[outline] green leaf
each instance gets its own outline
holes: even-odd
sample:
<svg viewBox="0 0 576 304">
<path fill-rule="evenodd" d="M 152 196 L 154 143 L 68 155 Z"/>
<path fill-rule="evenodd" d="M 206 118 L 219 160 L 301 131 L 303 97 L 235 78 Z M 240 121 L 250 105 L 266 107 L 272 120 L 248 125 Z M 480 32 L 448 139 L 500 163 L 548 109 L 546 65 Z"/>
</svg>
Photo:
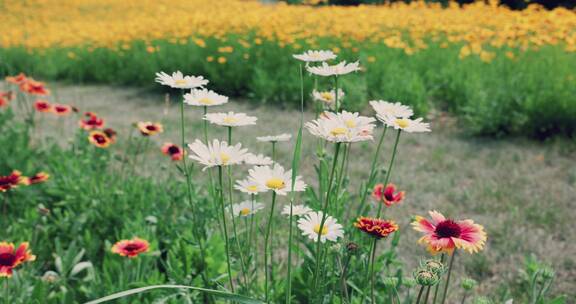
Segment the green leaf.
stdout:
<svg viewBox="0 0 576 304">
<path fill-rule="evenodd" d="M 154 285 L 145 287 L 132 289 L 117 293 L 107 296 L 85 303 L 86 304 L 95 304 L 102 303 L 110 301 L 145 292 L 150 290 L 157 289 L 186 289 L 204 292 L 209 294 L 220 298 L 238 302 L 244 304 L 261 304 L 265 303 L 259 300 L 258 300 L 235 294 L 222 291 L 214 290 L 182 285 Z"/>
</svg>

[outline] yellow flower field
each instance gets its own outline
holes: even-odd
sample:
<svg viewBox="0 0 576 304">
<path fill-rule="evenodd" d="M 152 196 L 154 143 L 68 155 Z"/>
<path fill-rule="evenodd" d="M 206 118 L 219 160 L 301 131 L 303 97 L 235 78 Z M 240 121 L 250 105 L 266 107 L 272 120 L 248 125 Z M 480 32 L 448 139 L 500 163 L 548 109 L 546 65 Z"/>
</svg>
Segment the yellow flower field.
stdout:
<svg viewBox="0 0 576 304">
<path fill-rule="evenodd" d="M 264 40 L 277 41 L 280 45 L 297 44 L 304 41 L 313 48 L 320 37 L 337 37 L 343 40 L 343 48 L 356 47 L 356 42 L 366 41 L 383 43 L 389 47 L 403 49 L 409 54 L 428 47 L 430 41 L 439 41 L 445 48 L 448 44 L 465 42 L 460 55 L 475 53 L 487 57 L 493 56 L 489 50 L 496 48 L 536 49 L 544 45 L 559 45 L 567 51 L 576 52 L 576 16 L 574 12 L 564 9 L 548 11 L 535 7 L 522 11 L 514 11 L 494 5 L 477 4 L 461 8 L 454 4 L 445 10 L 437 5 L 398 3 L 390 6 L 324 7 L 295 6 L 263 4 L 256 1 L 234 1 L 230 0 L 212 1 L 137 1 L 89 0 L 75 1 L 40 0 L 6 4 L 0 13 L 2 34 L 0 41 L 3 47 L 24 46 L 31 49 L 85 45 L 113 48 L 130 46 L 123 44 L 136 40 L 151 41 L 159 39 L 169 39 L 173 44 L 190 37 L 216 37 L 224 40 L 229 33 L 243 34 L 250 32 L 256 33 L 256 38 L 249 41 L 242 41 L 243 45 L 259 44 Z M 199 45 L 203 44 L 203 40 L 197 39 Z"/>
</svg>

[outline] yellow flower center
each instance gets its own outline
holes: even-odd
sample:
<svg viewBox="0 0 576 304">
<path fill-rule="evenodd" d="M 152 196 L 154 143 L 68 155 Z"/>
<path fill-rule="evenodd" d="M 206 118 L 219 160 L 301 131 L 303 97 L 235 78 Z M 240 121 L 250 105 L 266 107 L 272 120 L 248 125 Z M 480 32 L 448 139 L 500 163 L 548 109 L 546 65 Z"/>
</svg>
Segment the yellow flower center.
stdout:
<svg viewBox="0 0 576 304">
<path fill-rule="evenodd" d="M 329 92 L 321 92 L 320 94 L 321 98 L 328 102 L 331 102 L 333 98 L 332 94 Z"/>
<path fill-rule="evenodd" d="M 249 215 L 251 210 L 248 208 L 244 208 L 240 210 L 240 215 L 245 216 Z"/>
<path fill-rule="evenodd" d="M 353 119 L 348 119 L 350 120 L 346 120 L 345 123 L 348 128 L 352 128 L 356 127 L 357 124 L 356 123 Z"/>
<path fill-rule="evenodd" d="M 222 164 L 227 164 L 230 159 L 230 156 L 227 154 L 223 152 L 221 152 L 220 155 L 220 157 Z"/>
<path fill-rule="evenodd" d="M 347 133 L 347 129 L 342 127 L 337 127 L 333 129 L 329 132 L 334 136 L 345 135 Z"/>
<path fill-rule="evenodd" d="M 184 85 L 186 84 L 186 80 L 182 79 L 177 79 L 179 80 L 174 80 L 174 83 L 177 85 Z"/>
<path fill-rule="evenodd" d="M 250 185 L 252 186 L 247 186 L 246 188 L 248 191 L 255 192 L 259 189 L 258 188 L 256 185 Z"/>
<path fill-rule="evenodd" d="M 237 122 L 237 119 L 233 117 L 225 117 L 223 120 L 223 122 L 228 123 L 233 123 Z"/>
<path fill-rule="evenodd" d="M 285 183 L 282 179 L 276 178 L 270 178 L 266 183 L 266 185 L 268 188 L 277 190 L 281 189 L 285 187 Z"/>
<path fill-rule="evenodd" d="M 409 121 L 406 119 L 401 119 L 399 118 L 395 120 L 396 124 L 401 128 L 403 129 L 408 127 L 409 125 Z"/>
<path fill-rule="evenodd" d="M 328 228 L 324 225 L 322 228 L 321 236 L 322 235 L 326 235 L 328 232 Z M 314 227 L 314 232 L 318 234 L 319 232 L 320 234 L 320 224 L 316 224 Z"/>
<path fill-rule="evenodd" d="M 198 101 L 200 104 L 209 105 L 213 104 L 213 101 L 209 98 L 205 98 L 207 97 L 203 98 L 202 98 L 199 100 Z"/>
</svg>

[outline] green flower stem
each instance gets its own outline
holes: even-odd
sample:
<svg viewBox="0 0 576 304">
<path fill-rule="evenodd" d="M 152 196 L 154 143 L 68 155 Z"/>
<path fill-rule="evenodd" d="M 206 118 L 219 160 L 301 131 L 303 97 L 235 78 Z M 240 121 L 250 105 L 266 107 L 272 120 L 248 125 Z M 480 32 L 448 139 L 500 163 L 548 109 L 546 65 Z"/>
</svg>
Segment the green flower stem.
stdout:
<svg viewBox="0 0 576 304">
<path fill-rule="evenodd" d="M 371 165 L 370 174 L 368 180 L 363 189 L 358 209 L 357 214 L 364 214 L 363 209 L 365 208 L 364 204 L 370 189 L 373 187 L 373 184 L 376 177 L 376 165 L 386 133 L 387 129 L 387 125 L 384 125 L 384 129 L 380 137 Z"/>
<path fill-rule="evenodd" d="M 341 145 L 341 143 L 337 142 L 335 148 L 335 153 L 334 157 L 331 171 L 327 188 L 326 198 L 322 210 L 323 214 L 319 229 L 316 248 L 316 266 L 314 274 L 314 279 L 313 290 L 317 289 L 319 273 L 320 264 L 321 242 L 321 233 L 323 229 L 327 216 L 326 212 L 328 208 L 332 190 L 332 186 L 334 179 L 335 171 L 337 163 Z"/>
<path fill-rule="evenodd" d="M 384 187 L 388 184 L 391 174 L 392 169 L 395 159 L 397 153 L 397 149 L 401 133 L 401 129 L 399 129 L 397 133 L 397 134 L 394 145 L 391 159 L 387 170 L 386 175 L 384 182 Z M 382 209 L 382 204 L 380 203 L 378 208 L 377 217 L 377 218 L 380 217 Z"/>
<path fill-rule="evenodd" d="M 344 152 L 341 163 L 339 173 L 337 185 L 335 193 L 336 193 L 336 201 L 337 203 L 344 178 L 346 174 L 346 165 L 348 158 L 351 145 L 351 143 L 348 143 L 344 148 Z M 336 202 L 335 208 L 335 214 L 339 214 L 339 210 L 338 208 L 339 206 Z"/>
<path fill-rule="evenodd" d="M 227 269 L 230 287 L 232 292 L 234 292 L 234 286 L 233 282 L 231 269 L 229 247 L 229 243 L 227 229 L 225 209 L 224 199 L 223 186 L 223 177 L 222 166 L 218 166 L 219 194 L 220 203 L 221 207 L 221 212 L 222 220 L 224 235 L 225 243 L 225 247 L 227 262 Z"/>
<path fill-rule="evenodd" d="M 268 283 L 269 277 L 268 252 L 269 252 L 269 240 L 271 229 L 272 220 L 274 212 L 274 210 L 276 199 L 276 192 L 272 192 L 272 201 L 269 218 L 268 220 L 267 227 L 265 235 L 264 249 L 265 269 L 265 302 L 268 303 L 269 299 L 269 281 Z"/>
<path fill-rule="evenodd" d="M 276 141 L 273 141 L 271 142 L 272 146 L 272 161 L 275 162 L 276 162 Z"/>
<path fill-rule="evenodd" d="M 187 192 L 188 202 L 190 206 L 192 215 L 193 223 L 197 223 L 196 217 L 197 213 L 195 209 L 194 202 L 192 195 L 192 187 L 190 174 L 188 166 L 186 161 L 187 157 L 182 157 L 183 168 L 183 172 L 186 178 Z M 185 146 L 185 130 L 184 107 L 184 102 L 180 102 L 181 136 L 182 150 Z M 199 246 L 201 255 L 202 263 L 205 263 L 206 259 L 205 260 L 206 255 L 203 240 L 197 228 L 193 228 L 193 233 L 196 237 L 198 241 Z M 203 271 L 201 275 L 205 286 L 210 286 L 208 279 L 204 271 Z M 197 226 L 193 225 L 195 227 Z"/>
<path fill-rule="evenodd" d="M 433 299 L 433 304 L 435 304 L 437 299 L 439 289 L 440 285 L 440 283 L 438 283 L 437 285 L 436 283 Z M 445 253 L 442 253 L 440 259 L 440 263 L 444 264 L 446 255 Z"/>
<path fill-rule="evenodd" d="M 231 217 L 232 221 L 233 233 L 234 238 L 240 258 L 240 262 L 241 268 L 244 284 L 244 286 L 247 286 L 247 281 L 246 272 L 243 253 L 240 243 L 237 231 L 236 220 L 236 215 L 233 211 L 233 188 L 232 173 L 231 166 L 227 166 L 228 183 L 229 205 L 229 210 Z M 231 145 L 232 137 L 232 127 L 228 127 L 228 144 Z"/>
<path fill-rule="evenodd" d="M 464 304 L 466 301 L 468 294 L 468 292 L 464 292 L 461 302 L 461 304 Z"/>
<path fill-rule="evenodd" d="M 423 284 L 420 289 L 417 297 L 416 304 L 419 304 L 425 287 Z"/>
<path fill-rule="evenodd" d="M 214 197 L 214 183 L 213 178 L 212 171 L 209 170 L 208 175 L 209 173 L 209 186 L 208 190 L 210 194 L 210 196 Z M 208 121 L 205 119 L 203 119 L 203 131 L 205 144 L 208 145 Z M 208 107 L 207 106 L 203 106 L 203 118 L 205 117 L 208 111 Z M 185 146 L 181 148 L 185 149 Z"/>
<path fill-rule="evenodd" d="M 426 303 L 427 304 L 428 302 L 429 297 L 431 289 L 431 286 L 428 286 L 427 289 L 425 297 L 425 299 L 424 303 Z"/>
<path fill-rule="evenodd" d="M 450 259 L 449 266 L 447 274 L 446 285 L 445 283 L 444 290 L 442 300 L 440 303 L 444 304 L 447 296 L 452 271 L 455 257 L 457 252 L 455 249 L 452 254 Z"/>
<path fill-rule="evenodd" d="M 205 143 L 208 144 L 208 121 L 205 119 L 203 119 L 203 129 Z M 203 118 L 207 115 L 208 108 L 209 107 L 205 106 L 203 108 Z"/>
<path fill-rule="evenodd" d="M 338 77 L 336 74 L 334 77 L 334 83 L 335 101 L 335 112 L 339 112 L 340 110 L 338 88 Z"/>
<path fill-rule="evenodd" d="M 376 303 L 375 298 L 375 276 L 374 272 L 375 256 L 377 244 L 377 238 L 374 238 L 371 248 L 370 269 L 370 279 L 371 297 L 372 303 Z"/>
</svg>

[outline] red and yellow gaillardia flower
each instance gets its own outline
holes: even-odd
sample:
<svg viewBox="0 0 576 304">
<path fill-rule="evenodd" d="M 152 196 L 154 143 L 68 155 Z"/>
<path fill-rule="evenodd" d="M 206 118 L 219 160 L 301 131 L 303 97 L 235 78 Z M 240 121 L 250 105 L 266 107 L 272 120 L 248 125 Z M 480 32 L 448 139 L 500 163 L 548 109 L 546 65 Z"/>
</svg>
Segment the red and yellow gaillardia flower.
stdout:
<svg viewBox="0 0 576 304">
<path fill-rule="evenodd" d="M 13 243 L 0 242 L 0 277 L 11 277 L 14 269 L 19 265 L 26 262 L 34 261 L 36 257 L 33 255 L 29 249 L 29 244 L 26 242 L 20 244 L 20 245 L 16 250 Z"/>
<path fill-rule="evenodd" d="M 31 78 L 30 78 L 25 81 L 21 83 L 20 84 L 20 90 L 28 94 L 35 95 L 43 96 L 50 95 L 50 92 L 46 87 L 45 83 L 37 81 Z"/>
<path fill-rule="evenodd" d="M 404 198 L 405 194 L 404 190 L 396 193 L 396 186 L 393 184 L 387 184 L 385 188 L 383 184 L 378 184 L 374 187 L 372 195 L 375 200 L 383 203 L 388 207 L 400 203 Z"/>
<path fill-rule="evenodd" d="M 440 252 L 452 253 L 454 249 L 462 249 L 470 253 L 474 253 L 482 250 L 487 239 L 487 235 L 484 230 L 483 226 L 476 224 L 471 219 L 461 220 L 454 220 L 445 218 L 442 214 L 436 211 L 430 211 L 431 220 L 430 221 L 420 216 L 416 216 L 412 224 L 415 230 L 422 232 L 426 235 L 419 239 L 419 243 L 426 244 L 430 252 L 434 254 Z"/>
<path fill-rule="evenodd" d="M 65 116 L 71 113 L 72 111 L 72 107 L 68 105 L 60 104 L 55 104 L 54 106 L 53 104 L 52 110 L 54 114 L 62 116 Z"/>
<path fill-rule="evenodd" d="M 98 117 L 96 113 L 90 112 L 85 112 L 84 114 L 85 118 L 79 121 L 79 124 L 82 129 L 87 130 L 101 129 L 104 125 L 104 121 L 102 118 Z"/>
<path fill-rule="evenodd" d="M 14 170 L 13 170 L 11 174 L 7 176 L 0 176 L 0 192 L 5 192 L 12 189 L 25 182 L 25 178 L 22 175 L 20 171 Z"/>
<path fill-rule="evenodd" d="M 355 227 L 364 232 L 370 235 L 379 239 L 384 238 L 391 234 L 399 229 L 398 225 L 394 221 L 375 218 L 363 217 L 359 217 L 354 224 Z"/>
<path fill-rule="evenodd" d="M 172 143 L 165 143 L 162 147 L 161 149 L 163 154 L 170 156 L 173 161 L 177 161 L 181 160 L 184 156 L 184 150 L 177 145 L 176 145 Z"/>
<path fill-rule="evenodd" d="M 158 123 L 146 122 L 139 122 L 137 123 L 137 127 L 143 136 L 151 136 L 163 132 L 163 127 L 162 125 Z"/>
<path fill-rule="evenodd" d="M 26 81 L 27 81 L 27 76 L 23 73 L 21 73 L 15 76 L 8 76 L 5 78 L 7 82 L 14 84 L 19 85 Z"/>
<path fill-rule="evenodd" d="M 40 99 L 39 99 L 34 102 L 34 107 L 36 111 L 41 112 L 52 112 L 52 106 L 48 101 Z"/>
<path fill-rule="evenodd" d="M 105 133 L 101 131 L 93 131 L 89 134 L 88 138 L 90 142 L 91 143 L 97 147 L 102 148 L 106 148 L 112 144 L 112 141 L 110 137 Z"/>
<path fill-rule="evenodd" d="M 14 96 L 12 92 L 10 91 L 4 92 L 0 91 L 0 107 L 4 107 L 9 105 L 9 103 L 13 98 Z"/>
<path fill-rule="evenodd" d="M 30 177 L 28 177 L 28 184 L 35 184 L 42 183 L 48 180 L 50 176 L 50 175 L 45 172 L 40 172 Z"/>
<path fill-rule="evenodd" d="M 111 251 L 116 254 L 127 257 L 132 258 L 136 257 L 142 253 L 148 252 L 149 248 L 149 244 L 148 241 L 141 239 L 137 237 L 132 238 L 134 239 L 128 240 L 123 240 L 119 241 L 112 246 Z"/>
</svg>

